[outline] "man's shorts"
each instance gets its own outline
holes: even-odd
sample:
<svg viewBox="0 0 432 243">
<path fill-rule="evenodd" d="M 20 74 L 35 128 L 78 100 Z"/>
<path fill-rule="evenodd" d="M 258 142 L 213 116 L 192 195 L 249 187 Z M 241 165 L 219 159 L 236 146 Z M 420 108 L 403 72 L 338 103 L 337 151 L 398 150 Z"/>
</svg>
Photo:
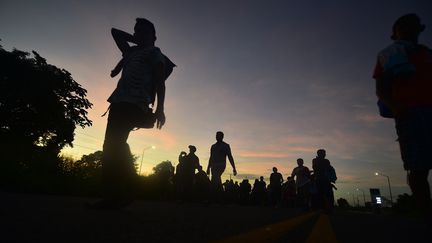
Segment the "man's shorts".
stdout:
<svg viewBox="0 0 432 243">
<path fill-rule="evenodd" d="M 215 176 L 220 177 L 223 173 L 225 171 L 226 165 L 224 164 L 216 164 L 212 165 L 211 169 L 212 177 L 212 179 L 214 175 Z"/>
<path fill-rule="evenodd" d="M 432 107 L 422 107 L 420 108 L 414 108 L 410 110 L 400 118 L 396 118 L 396 128 L 402 159 L 404 163 L 404 170 L 427 170 L 432 169 Z"/>
</svg>

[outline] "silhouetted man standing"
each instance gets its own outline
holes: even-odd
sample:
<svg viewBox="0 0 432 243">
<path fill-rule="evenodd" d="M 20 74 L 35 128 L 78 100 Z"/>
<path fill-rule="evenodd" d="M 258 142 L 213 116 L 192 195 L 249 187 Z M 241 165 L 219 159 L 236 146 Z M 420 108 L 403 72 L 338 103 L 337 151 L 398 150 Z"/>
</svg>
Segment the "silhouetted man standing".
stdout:
<svg viewBox="0 0 432 243">
<path fill-rule="evenodd" d="M 317 152 L 317 157 L 313 159 L 312 164 L 317 191 L 318 201 L 318 206 L 323 209 L 330 210 L 333 208 L 332 193 L 332 185 L 328 173 L 330 169 L 330 161 L 324 157 L 326 157 L 326 151 L 323 149 L 319 149 Z"/>
<path fill-rule="evenodd" d="M 376 92 L 382 107 L 388 107 L 388 113 L 380 113 L 385 117 L 394 118 L 404 167 L 408 172 L 408 183 L 419 208 L 428 221 L 432 224 L 432 210 L 430 189 L 428 181 L 428 174 L 432 166 L 432 159 L 431 154 L 432 146 L 432 52 L 428 47 L 418 44 L 419 35 L 425 28 L 417 14 L 408 14 L 397 19 L 393 26 L 393 43 L 378 54 L 378 61 L 373 75 L 376 81 Z"/>
<path fill-rule="evenodd" d="M 282 188 L 283 178 L 281 173 L 279 173 L 277 168 L 275 167 L 273 167 L 273 172 L 270 176 L 270 185 L 269 183 L 270 194 L 271 204 L 275 205 L 279 203 L 281 199 Z"/>
<path fill-rule="evenodd" d="M 123 55 L 122 59 L 112 72 L 110 76 L 115 77 L 122 69 L 121 77 L 116 88 L 109 98 L 110 105 L 108 119 L 103 148 L 103 156 L 102 161 L 103 169 L 104 199 L 91 207 L 99 209 L 116 209 L 128 205 L 134 198 L 134 186 L 137 175 L 127 141 L 130 131 L 135 128 L 148 128 L 153 127 L 155 122 L 160 130 L 165 123 L 164 105 L 165 93 L 165 81 L 175 65 L 154 45 L 156 38 L 154 25 L 146 19 L 137 17 L 133 35 L 114 28 L 111 31 L 114 40 Z M 157 96 L 157 106 L 153 115 L 152 111 L 154 102 Z M 130 47 L 130 43 L 135 44 Z"/>
<path fill-rule="evenodd" d="M 221 179 L 221 175 L 222 175 L 226 167 L 226 158 L 227 156 L 233 169 L 234 177 L 237 173 L 233 157 L 231 152 L 230 145 L 223 141 L 224 136 L 223 132 L 219 131 L 216 133 L 216 137 L 217 143 L 213 144 L 211 148 L 209 161 L 207 170 L 207 174 L 211 175 L 211 181 L 216 194 L 220 194 L 223 190 Z"/>
<path fill-rule="evenodd" d="M 195 174 L 195 170 L 199 168 L 200 164 L 199 163 L 199 158 L 195 155 L 196 147 L 192 145 L 189 145 L 189 154 L 186 155 L 186 153 L 182 151 L 179 157 L 179 164 L 177 167 L 177 174 L 176 174 L 180 197 L 183 199 L 191 199 L 192 195 L 193 183 Z"/>
<path fill-rule="evenodd" d="M 296 186 L 296 190 L 297 196 L 300 202 L 306 207 L 308 206 L 309 194 L 310 172 L 309 168 L 303 165 L 304 163 L 303 159 L 300 158 L 296 160 L 298 165 L 297 167 L 293 169 L 291 176 L 294 180 L 295 177 Z"/>
</svg>

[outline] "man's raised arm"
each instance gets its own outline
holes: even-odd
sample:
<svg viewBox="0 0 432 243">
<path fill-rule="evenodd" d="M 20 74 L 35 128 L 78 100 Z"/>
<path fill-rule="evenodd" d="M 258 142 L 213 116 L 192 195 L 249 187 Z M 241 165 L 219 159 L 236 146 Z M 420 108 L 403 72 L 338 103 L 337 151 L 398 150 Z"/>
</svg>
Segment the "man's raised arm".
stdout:
<svg viewBox="0 0 432 243">
<path fill-rule="evenodd" d="M 122 53 L 126 52 L 130 47 L 129 43 L 127 42 L 131 42 L 134 43 L 134 37 L 130 34 L 124 31 L 118 29 L 112 28 L 111 31 L 111 33 L 116 44 Z"/>
</svg>

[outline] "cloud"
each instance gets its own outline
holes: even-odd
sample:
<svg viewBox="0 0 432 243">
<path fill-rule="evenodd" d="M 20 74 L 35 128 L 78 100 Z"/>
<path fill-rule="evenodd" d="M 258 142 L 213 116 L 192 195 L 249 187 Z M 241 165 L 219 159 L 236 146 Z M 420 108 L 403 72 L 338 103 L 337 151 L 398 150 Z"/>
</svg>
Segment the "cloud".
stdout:
<svg viewBox="0 0 432 243">
<path fill-rule="evenodd" d="M 288 154 L 284 153 L 274 152 L 265 152 L 247 151 L 242 151 L 237 154 L 241 157 L 248 158 L 284 158 L 288 157 Z"/>
<path fill-rule="evenodd" d="M 377 114 L 358 114 L 355 116 L 355 120 L 365 123 L 368 125 L 374 125 L 376 124 L 384 121 L 384 119 Z"/>
</svg>

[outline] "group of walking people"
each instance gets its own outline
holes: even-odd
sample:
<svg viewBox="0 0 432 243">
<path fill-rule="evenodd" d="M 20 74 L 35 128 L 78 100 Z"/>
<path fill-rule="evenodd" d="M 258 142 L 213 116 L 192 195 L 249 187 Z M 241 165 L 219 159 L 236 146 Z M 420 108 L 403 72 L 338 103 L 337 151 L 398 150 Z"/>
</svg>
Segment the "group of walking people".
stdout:
<svg viewBox="0 0 432 243">
<path fill-rule="evenodd" d="M 130 156 L 130 151 L 127 141 L 130 132 L 135 128 L 151 128 L 155 126 L 160 129 L 165 123 L 164 103 L 165 97 L 165 81 L 173 70 L 174 64 L 155 46 L 156 34 L 154 25 L 146 19 L 138 18 L 132 34 L 113 28 L 111 32 L 115 42 L 124 56 L 110 74 L 114 77 L 121 72 L 121 77 L 115 90 L 109 98 L 110 106 L 103 150 L 104 199 L 91 207 L 106 209 L 120 208 L 130 203 L 132 193 L 127 193 L 136 175 Z M 378 54 L 378 58 L 373 77 L 376 81 L 376 91 L 379 101 L 380 114 L 385 117 L 394 119 L 405 170 L 407 170 L 408 182 L 418 206 L 429 223 L 432 218 L 432 207 L 430 189 L 428 181 L 429 171 L 432 167 L 430 156 L 432 129 L 432 99 L 430 93 L 432 89 L 432 61 L 432 53 L 429 48 L 418 43 L 419 35 L 426 29 L 417 14 L 407 14 L 397 19 L 392 29 L 393 43 Z M 312 162 L 313 172 L 307 170 L 302 161 L 298 160 L 298 166 L 284 184 L 281 174 L 275 169 L 271 176 L 268 191 L 271 203 L 277 203 L 290 196 L 284 188 L 295 185 L 295 196 L 305 204 L 315 204 L 323 208 L 330 208 L 333 201 L 332 184 L 335 180 L 335 173 L 325 155 L 325 150 L 319 150 L 316 157 Z M 223 132 L 218 132 L 216 136 L 217 143 L 212 146 L 207 173 L 212 175 L 211 184 L 215 195 L 221 195 L 225 192 L 221 182 L 221 176 L 225 169 L 227 156 L 233 168 L 233 175 L 237 173 L 229 145 L 223 142 Z M 195 166 L 193 161 L 184 168 L 180 168 L 180 174 L 191 175 L 192 173 L 188 166 Z M 184 191 L 192 181 L 185 180 L 179 191 Z M 244 182 L 245 191 L 250 187 Z M 242 194 L 243 199 L 248 194 Z"/>
<path fill-rule="evenodd" d="M 210 152 L 210 156 L 206 173 L 204 172 L 202 167 L 199 162 L 199 158 L 195 155 L 196 147 L 192 145 L 189 145 L 189 153 L 182 151 L 179 156 L 179 162 L 176 168 L 176 172 L 174 176 L 174 181 L 177 198 L 183 200 L 189 200 L 193 198 L 200 201 L 207 201 L 210 199 L 217 201 L 222 200 L 224 190 L 221 177 L 226 167 L 226 159 L 228 159 L 233 169 L 233 174 L 237 175 L 234 159 L 232 155 L 230 145 L 223 141 L 224 133 L 219 130 L 216 134 L 216 143 L 212 145 Z M 211 179 L 207 176 L 211 174 Z"/>
<path fill-rule="evenodd" d="M 292 171 L 290 176 L 284 181 L 283 177 L 276 167 L 273 167 L 273 172 L 270 176 L 270 182 L 267 188 L 268 202 L 271 205 L 276 205 L 291 207 L 297 206 L 306 209 L 323 209 L 328 211 L 332 210 L 334 203 L 334 197 L 333 190 L 337 188 L 334 185 L 337 179 L 335 170 L 328 159 L 326 159 L 326 151 L 320 148 L 317 152 L 317 156 L 312 161 L 312 170 L 305 166 L 304 165 L 304 160 L 300 158 L 297 161 L 297 166 Z"/>
<path fill-rule="evenodd" d="M 207 176 L 208 174 L 204 172 L 195 153 L 197 148 L 191 144 L 189 147 L 189 153 L 182 151 L 179 156 L 179 163 L 176 168 L 176 172 L 174 176 L 174 181 L 176 196 L 177 200 L 208 201 L 214 201 L 228 203 L 238 203 L 244 205 L 265 205 L 285 207 L 301 207 L 305 209 L 322 209 L 331 211 L 334 204 L 334 197 L 333 190 L 335 189 L 336 175 L 334 168 L 326 157 L 326 151 L 323 149 L 318 149 L 316 158 L 312 160 L 312 170 L 305 166 L 302 158 L 297 159 L 297 165 L 285 182 L 282 175 L 275 166 L 273 172 L 270 176 L 268 186 L 263 176 L 254 180 L 253 186 L 250 184 L 249 179 L 244 179 L 239 183 L 230 178 L 223 183 L 221 181 L 221 175 L 225 168 L 224 157 L 229 157 L 235 171 L 234 162 L 228 144 L 220 145 L 224 133 L 218 132 L 216 136 L 218 142 L 212 147 L 209 166 L 209 170 L 214 166 L 213 170 L 220 170 L 212 174 L 211 181 Z M 224 146 L 226 149 L 216 149 Z"/>
</svg>

